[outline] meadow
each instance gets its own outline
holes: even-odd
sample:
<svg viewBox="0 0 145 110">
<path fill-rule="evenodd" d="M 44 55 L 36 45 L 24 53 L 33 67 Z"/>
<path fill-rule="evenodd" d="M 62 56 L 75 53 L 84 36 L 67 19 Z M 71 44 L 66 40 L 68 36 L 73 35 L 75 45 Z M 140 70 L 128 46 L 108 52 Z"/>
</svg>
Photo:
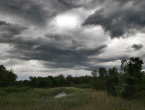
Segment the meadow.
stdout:
<svg viewBox="0 0 145 110">
<path fill-rule="evenodd" d="M 0 97 L 0 110 L 145 110 L 145 107 L 143 102 L 142 101 L 132 100 L 126 100 L 119 97 L 114 97 L 107 94 L 107 92 L 103 91 L 99 91 L 91 89 L 82 89 L 71 87 L 60 87 L 56 88 L 52 88 L 46 89 L 48 88 L 41 89 L 39 88 L 31 89 L 26 92 L 22 92 L 18 93 L 14 92 L 10 93 L 2 93 L 2 91 L 1 90 Z M 67 96 L 61 98 L 55 99 L 54 96 L 62 92 L 68 93 L 67 94 Z"/>
</svg>

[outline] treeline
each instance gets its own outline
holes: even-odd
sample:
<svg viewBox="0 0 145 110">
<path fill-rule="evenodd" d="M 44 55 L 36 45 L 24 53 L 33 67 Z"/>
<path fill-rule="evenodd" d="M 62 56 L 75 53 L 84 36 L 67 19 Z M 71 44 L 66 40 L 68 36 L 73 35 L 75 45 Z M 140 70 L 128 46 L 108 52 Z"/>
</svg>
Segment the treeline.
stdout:
<svg viewBox="0 0 145 110">
<path fill-rule="evenodd" d="M 30 80 L 24 80 L 16 81 L 17 77 L 17 76 L 12 70 L 8 70 L 2 65 L 0 65 L 0 87 L 16 86 L 20 87 L 24 87 L 28 86 L 36 88 L 41 88 L 58 87 L 73 87 L 71 86 L 84 87 L 82 88 L 86 87 L 86 88 L 90 87 L 91 84 L 90 83 L 92 79 L 92 77 L 91 76 L 87 76 L 87 75 L 85 76 L 73 77 L 71 75 L 67 75 L 67 77 L 63 76 L 64 75 L 60 75 L 53 77 L 54 76 L 43 77 L 39 77 L 33 76 L 35 77 L 30 76 L 29 79 Z"/>
<path fill-rule="evenodd" d="M 91 76 L 87 76 L 73 77 L 70 75 L 69 75 L 66 77 L 63 76 L 63 75 L 59 75 L 54 77 L 53 76 L 43 77 L 34 77 L 30 76 L 29 79 L 29 80 L 20 81 L 16 81 L 14 85 L 19 86 L 27 86 L 39 88 L 43 88 L 56 87 L 71 87 L 75 86 L 82 87 L 80 86 L 86 87 L 90 87 L 90 83 L 92 79 L 92 77 Z"/>
<path fill-rule="evenodd" d="M 16 81 L 17 75 L 12 72 L 14 71 L 10 70 L 11 71 L 5 69 L 5 67 L 1 65 L 0 68 L 0 75 L 3 77 L 0 77 L 0 87 L 14 86 L 21 87 L 28 87 L 41 88 L 60 87 L 73 87 L 88 88 L 92 88 L 98 90 L 107 90 L 108 92 L 109 93 L 115 96 L 120 96 L 124 98 L 128 98 L 145 95 L 145 73 L 142 69 L 143 62 L 142 59 L 138 58 L 131 58 L 128 60 L 122 60 L 121 63 L 120 69 L 118 69 L 115 67 L 111 68 L 107 70 L 103 67 L 101 67 L 97 70 L 94 70 L 91 72 L 92 76 L 85 76 L 73 77 L 70 75 L 69 75 L 66 77 L 62 76 L 64 75 L 60 75 L 53 77 L 54 76 L 42 77 L 34 77 L 30 76 L 29 79 L 30 80 L 26 80 Z"/>
<path fill-rule="evenodd" d="M 96 70 L 95 69 L 92 73 L 93 77 L 93 81 L 92 85 L 94 89 L 102 90 L 106 90 L 112 95 L 116 96 L 120 96 L 124 98 L 128 98 L 144 96 L 145 94 L 145 73 L 143 70 L 142 72 L 142 67 L 143 63 L 142 59 L 138 58 L 131 58 L 127 61 L 128 60 L 122 60 L 121 62 L 121 66 L 119 71 L 116 67 L 114 67 L 109 69 L 108 71 L 104 68 L 100 68 L 98 72 L 99 72 L 99 75 L 98 75 Z"/>
</svg>

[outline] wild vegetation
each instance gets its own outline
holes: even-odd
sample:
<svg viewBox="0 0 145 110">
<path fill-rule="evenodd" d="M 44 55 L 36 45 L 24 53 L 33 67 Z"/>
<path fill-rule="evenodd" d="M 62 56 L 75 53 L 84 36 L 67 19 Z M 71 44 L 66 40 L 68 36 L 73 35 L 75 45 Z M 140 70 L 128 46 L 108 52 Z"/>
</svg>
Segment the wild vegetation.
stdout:
<svg viewBox="0 0 145 110">
<path fill-rule="evenodd" d="M 137 101 L 131 100 L 133 101 L 126 100 L 118 97 L 114 97 L 109 95 L 104 91 L 99 91 L 91 89 L 81 89 L 70 87 L 62 87 L 60 88 L 52 88 L 48 89 L 36 88 L 32 90 L 30 90 L 24 93 L 16 93 L 8 94 L 5 96 L 1 96 L 0 105 L 0 110 L 98 110 L 96 109 L 101 110 L 145 110 L 145 107 L 143 103 Z M 55 100 L 54 96 L 60 92 L 64 92 L 68 94 L 66 95 L 68 96 L 56 99 Z"/>
<path fill-rule="evenodd" d="M 98 70 L 94 70 L 91 72 L 92 76 L 87 76 L 73 77 L 69 74 L 66 78 L 63 75 L 43 77 L 34 77 L 30 76 L 28 80 L 16 81 L 17 75 L 11 70 L 7 70 L 2 64 L 0 67 L 0 106 L 0 110 L 9 110 L 11 107 L 11 110 L 26 110 L 24 109 L 32 110 L 34 109 L 39 110 L 43 109 L 56 110 L 65 110 L 69 109 L 78 110 L 93 110 L 96 108 L 102 110 L 144 110 L 145 108 L 144 104 L 145 104 L 144 96 L 145 94 L 145 73 L 142 69 L 143 61 L 139 58 L 131 58 L 128 60 L 122 60 L 121 63 L 120 70 L 114 67 L 107 70 L 103 67 L 100 67 Z M 65 98 L 55 99 L 53 97 L 60 92 L 65 92 L 68 94 Z M 84 89 L 76 89 L 78 88 L 86 88 Z M 78 87 L 76 88 L 69 88 L 71 87 Z"/>
</svg>

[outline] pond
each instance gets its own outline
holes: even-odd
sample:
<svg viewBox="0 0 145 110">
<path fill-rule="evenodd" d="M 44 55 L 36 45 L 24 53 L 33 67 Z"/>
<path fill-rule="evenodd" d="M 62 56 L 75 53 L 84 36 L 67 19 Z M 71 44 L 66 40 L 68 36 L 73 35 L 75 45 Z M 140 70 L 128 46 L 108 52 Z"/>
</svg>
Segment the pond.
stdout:
<svg viewBox="0 0 145 110">
<path fill-rule="evenodd" d="M 63 92 L 64 93 L 60 93 L 58 94 L 53 98 L 58 98 L 65 97 L 67 94 Z"/>
</svg>

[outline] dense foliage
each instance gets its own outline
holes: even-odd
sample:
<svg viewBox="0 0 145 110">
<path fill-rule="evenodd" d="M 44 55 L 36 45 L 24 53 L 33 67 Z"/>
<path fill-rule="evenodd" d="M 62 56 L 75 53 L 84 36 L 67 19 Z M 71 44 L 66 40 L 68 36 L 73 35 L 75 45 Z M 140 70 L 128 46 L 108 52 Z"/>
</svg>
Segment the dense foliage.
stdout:
<svg viewBox="0 0 145 110">
<path fill-rule="evenodd" d="M 3 65 L 0 65 L 0 87 L 12 85 L 11 84 L 16 80 L 17 76 L 18 75 L 14 74 L 15 73 L 11 70 L 7 70 Z"/>
<path fill-rule="evenodd" d="M 69 87 L 76 86 L 80 87 L 78 86 L 82 87 L 84 86 L 89 88 L 90 87 L 90 83 L 92 79 L 92 77 L 91 76 L 87 76 L 73 77 L 70 75 L 69 75 L 66 77 L 63 76 L 63 75 L 59 75 L 54 77 L 53 76 L 43 77 L 34 77 L 30 76 L 29 79 L 31 80 L 17 81 L 16 80 L 15 85 L 18 86 L 29 86 L 38 88 L 42 88 L 57 87 Z"/>
<path fill-rule="evenodd" d="M 106 89 L 108 92 L 109 93 L 115 96 L 120 96 L 124 98 L 128 98 L 144 96 L 145 94 L 145 73 L 143 70 L 142 72 L 142 67 L 143 63 L 142 59 L 138 58 L 131 58 L 127 61 L 128 60 L 122 60 L 121 62 L 121 66 L 119 71 L 116 67 L 115 67 L 108 69 L 108 72 L 105 68 L 101 67 L 99 69 L 97 74 L 97 70 L 92 71 L 92 75 L 93 77 L 92 82 L 91 84 L 93 88 L 98 90 L 102 90 Z"/>
<path fill-rule="evenodd" d="M 144 84 L 145 80 L 144 81 L 145 77 L 143 70 L 142 72 L 142 69 L 143 61 L 139 58 L 131 58 L 127 61 L 128 60 L 122 60 L 121 63 L 121 70 L 119 74 L 117 71 L 117 69 L 111 70 L 110 69 L 111 74 L 115 74 L 111 76 L 106 79 L 107 81 L 107 91 L 113 95 L 118 95 L 124 98 L 130 98 L 136 96 L 141 96 L 145 95 L 145 82 Z"/>
</svg>

